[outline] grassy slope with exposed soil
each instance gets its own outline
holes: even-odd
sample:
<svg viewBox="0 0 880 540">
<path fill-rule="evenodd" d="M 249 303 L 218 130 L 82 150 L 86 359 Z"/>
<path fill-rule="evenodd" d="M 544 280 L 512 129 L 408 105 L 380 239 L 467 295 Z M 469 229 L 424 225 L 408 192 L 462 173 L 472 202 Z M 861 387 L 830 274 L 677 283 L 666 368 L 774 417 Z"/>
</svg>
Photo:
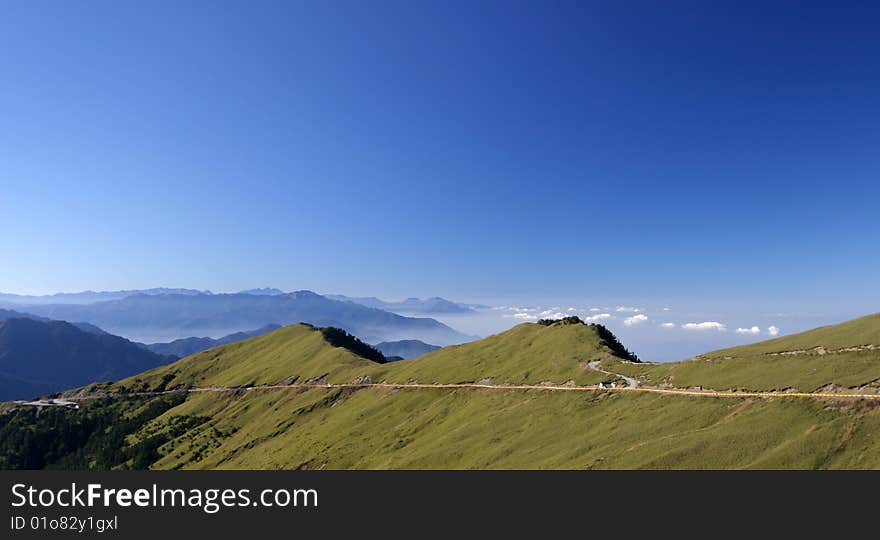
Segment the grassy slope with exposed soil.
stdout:
<svg viewBox="0 0 880 540">
<path fill-rule="evenodd" d="M 354 390 L 303 388 L 193 394 L 145 423 L 139 421 L 125 440 L 123 455 L 137 455 L 137 464 L 153 455 L 152 468 L 239 469 L 312 468 L 839 468 L 880 468 L 880 411 L 877 402 L 803 399 L 742 399 L 592 392 L 582 393 L 513 390 L 401 389 L 374 388 Z M 605 368 L 657 381 L 672 377 L 677 385 L 717 384 L 752 388 L 789 386 L 804 389 L 849 381 L 865 382 L 880 361 L 880 351 L 834 355 L 769 356 L 764 353 L 818 346 L 837 348 L 868 344 L 880 322 L 875 316 L 806 336 L 789 336 L 772 342 L 712 353 L 699 360 L 667 365 L 627 363 L 615 355 L 593 327 L 577 324 L 545 326 L 528 323 L 479 342 L 440 350 L 414 360 L 379 365 L 326 342 L 318 330 L 300 324 L 254 339 L 204 352 L 113 385 L 117 389 L 220 385 L 235 386 L 316 379 L 345 383 L 368 375 L 374 381 L 464 382 L 491 378 L 494 384 L 542 382 L 592 384 L 607 377 L 586 368 L 586 362 L 599 359 Z M 136 462 L 131 460 L 112 465 L 125 468 Z"/>
</svg>

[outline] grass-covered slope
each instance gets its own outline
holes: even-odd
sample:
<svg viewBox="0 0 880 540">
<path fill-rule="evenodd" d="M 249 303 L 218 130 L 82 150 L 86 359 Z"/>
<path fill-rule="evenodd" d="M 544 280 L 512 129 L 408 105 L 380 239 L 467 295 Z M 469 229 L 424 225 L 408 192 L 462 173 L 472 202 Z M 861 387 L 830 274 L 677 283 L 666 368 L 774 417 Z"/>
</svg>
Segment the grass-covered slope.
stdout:
<svg viewBox="0 0 880 540">
<path fill-rule="evenodd" d="M 132 396 L 100 401 L 94 412 L 57 411 L 42 421 L 31 409 L 0 413 L 0 431 L 28 425 L 29 434 L 0 445 L 0 463 L 126 468 L 247 469 L 307 468 L 311 469 L 564 468 L 880 468 L 880 401 L 789 398 L 729 398 L 631 393 L 459 388 L 329 388 L 319 386 L 230 392 L 205 392 L 156 397 Z M 677 386 L 757 388 L 841 384 L 849 380 L 864 382 L 880 359 L 870 350 L 828 354 L 829 349 L 869 345 L 874 320 L 868 318 L 814 334 L 820 341 L 800 335 L 707 355 L 699 359 L 668 365 L 633 363 L 600 328 L 579 323 L 525 324 L 475 343 L 442 349 L 413 360 L 381 364 L 331 344 L 320 329 L 298 324 L 254 339 L 214 349 L 118 383 L 115 388 L 133 389 L 184 386 L 240 386 L 314 380 L 348 383 L 369 375 L 373 381 L 461 382 L 491 379 L 493 384 L 542 382 L 590 384 L 607 377 L 586 365 L 595 359 L 614 372 L 630 372 L 649 382 L 671 381 Z M 76 436 L 60 448 L 53 436 L 71 429 Z M 827 346 L 824 356 L 817 351 L 782 356 L 775 353 L 813 349 Z M 120 427 L 101 430 L 109 422 Z"/>
<path fill-rule="evenodd" d="M 880 313 L 850 321 L 749 345 L 711 352 L 686 361 L 664 364 L 623 365 L 615 366 L 616 371 L 636 377 L 650 384 L 666 384 L 678 387 L 700 386 L 715 389 L 764 390 L 795 389 L 801 391 L 813 391 L 827 386 L 851 388 L 866 386 L 877 386 L 880 379 Z"/>
<path fill-rule="evenodd" d="M 156 468 L 231 469 L 451 469 L 722 468 L 880 468 L 880 447 L 872 442 L 880 427 L 880 410 L 866 406 L 836 407 L 810 400 L 746 400 L 601 393 L 557 393 L 534 391 L 369 389 L 347 392 L 318 390 L 250 393 L 234 399 L 228 395 L 198 394 L 156 420 L 146 433 L 161 432 L 187 418 L 209 415 L 212 419 L 157 449 L 163 456 L 152 465 Z"/>
<path fill-rule="evenodd" d="M 183 387 L 230 387 L 302 382 L 323 378 L 328 382 L 350 382 L 359 376 L 370 373 L 379 364 L 357 354 L 348 348 L 332 344 L 323 330 L 306 324 L 298 324 L 285 327 L 265 335 L 201 352 L 162 367 L 122 381 L 114 387 L 135 390 Z"/>
<path fill-rule="evenodd" d="M 594 360 L 620 359 L 612 348 L 613 344 L 603 335 L 601 327 L 575 322 L 559 322 L 551 325 L 528 323 L 521 324 L 505 332 L 474 342 L 443 348 L 415 359 L 396 362 L 383 374 L 386 380 L 396 382 L 416 381 L 430 383 L 450 383 L 479 381 L 489 379 L 496 384 L 538 384 L 544 382 L 563 384 L 570 381 L 580 384 L 596 384 L 608 377 L 589 368 L 588 363 Z"/>
<path fill-rule="evenodd" d="M 541 382 L 591 384 L 607 379 L 606 375 L 588 368 L 588 361 L 619 359 L 601 328 L 593 325 L 560 323 L 548 326 L 525 322 L 506 332 L 476 342 L 443 348 L 415 359 L 385 364 L 380 352 L 334 329 L 322 329 L 303 324 L 288 326 L 266 335 L 200 352 L 176 362 L 120 382 L 116 387 L 137 390 L 161 388 L 221 386 L 249 386 L 320 380 L 332 383 L 349 383 L 367 376 L 374 381 L 440 383 L 470 382 L 488 379 L 497 384 L 536 384 Z"/>
<path fill-rule="evenodd" d="M 796 351 L 804 351 L 809 352 L 813 349 L 820 347 L 830 351 L 869 345 L 875 345 L 880 346 L 880 313 L 871 315 L 838 324 L 825 326 L 797 334 L 786 336 L 749 345 L 720 350 L 701 356 L 709 358 L 719 358 L 728 356 L 737 357 L 750 357 L 762 354 Z"/>
<path fill-rule="evenodd" d="M 153 398 L 121 400 L 92 414 L 89 407 L 78 413 L 58 410 L 44 420 L 32 410 L 19 410 L 0 417 L 0 421 L 36 429 L 30 436 L 0 441 L 0 462 L 101 468 L 212 469 L 476 469 L 765 468 L 880 468 L 880 447 L 873 442 L 880 430 L 880 410 L 866 403 L 845 405 L 808 400 L 754 400 L 601 393 L 432 389 L 412 390 L 368 389 L 353 391 L 318 389 L 277 390 L 241 393 L 199 393 L 168 410 Z M 58 449 L 59 436 L 70 423 L 81 437 Z M 133 420 L 108 431 L 93 428 L 92 424 L 128 417 Z M 35 454 L 28 461 L 14 444 L 29 447 Z M 147 411 L 161 413 L 145 424 Z"/>
</svg>

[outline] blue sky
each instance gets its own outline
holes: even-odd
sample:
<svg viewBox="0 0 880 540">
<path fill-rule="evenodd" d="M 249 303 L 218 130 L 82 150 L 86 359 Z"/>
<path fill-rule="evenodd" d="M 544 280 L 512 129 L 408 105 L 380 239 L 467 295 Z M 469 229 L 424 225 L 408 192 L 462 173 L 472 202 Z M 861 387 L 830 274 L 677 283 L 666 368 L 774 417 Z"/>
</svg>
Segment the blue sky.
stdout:
<svg viewBox="0 0 880 540">
<path fill-rule="evenodd" d="M 5 3 L 0 23 L 0 226 L 0 291 L 28 293 L 170 286 L 231 290 L 262 286 L 390 297 L 441 295 L 464 300 L 537 304 L 595 299 L 652 303 L 797 309 L 815 314 L 875 311 L 880 295 L 880 217 L 880 41 L 875 33 L 879 7 L 870 2 L 371 2 L 13 2 Z"/>
</svg>

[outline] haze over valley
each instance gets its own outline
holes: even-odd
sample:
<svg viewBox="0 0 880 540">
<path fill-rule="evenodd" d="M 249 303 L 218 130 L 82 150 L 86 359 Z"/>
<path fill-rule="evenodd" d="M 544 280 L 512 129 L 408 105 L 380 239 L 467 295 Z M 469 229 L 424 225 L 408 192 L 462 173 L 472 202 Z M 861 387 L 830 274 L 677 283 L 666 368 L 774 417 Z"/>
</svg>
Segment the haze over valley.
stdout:
<svg viewBox="0 0 880 540">
<path fill-rule="evenodd" d="M 787 300 L 746 302 L 721 299 L 704 301 L 584 299 L 556 300 L 552 302 L 516 302 L 481 299 L 473 302 L 434 297 L 385 300 L 375 297 L 353 297 L 307 291 L 289 292 L 271 286 L 229 293 L 215 293 L 201 288 L 158 288 L 115 291 L 20 295 L 0 292 L 0 307 L 34 316 L 77 323 L 89 323 L 111 333 L 140 343 L 155 344 L 189 340 L 190 344 L 178 343 L 178 352 L 193 352 L 198 346 L 191 338 L 207 338 L 203 346 L 239 333 L 250 334 L 290 323 L 307 322 L 324 326 L 338 326 L 371 343 L 414 339 L 439 346 L 459 343 L 505 331 L 518 323 L 575 315 L 588 322 L 598 322 L 610 327 L 646 359 L 663 362 L 680 360 L 714 349 L 744 344 L 848 320 L 872 311 L 872 302 L 827 302 L 822 312 L 808 302 Z"/>
</svg>

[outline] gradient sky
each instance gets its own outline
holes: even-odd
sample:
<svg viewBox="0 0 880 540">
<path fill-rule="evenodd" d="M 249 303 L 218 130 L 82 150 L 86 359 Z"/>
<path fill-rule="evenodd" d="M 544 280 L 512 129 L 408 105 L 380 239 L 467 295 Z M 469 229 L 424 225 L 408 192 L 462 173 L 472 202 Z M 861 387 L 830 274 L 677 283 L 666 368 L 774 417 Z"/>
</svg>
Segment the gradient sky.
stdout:
<svg viewBox="0 0 880 540">
<path fill-rule="evenodd" d="M 878 4 L 835 2 L 382 2 L 3 2 L 0 22 L 0 291 L 24 293 L 173 286 L 228 290 L 262 286 L 390 297 L 437 295 L 472 301 L 613 298 L 683 302 L 800 303 L 819 313 L 829 305 L 875 306 L 880 298 L 880 49 Z"/>
</svg>

